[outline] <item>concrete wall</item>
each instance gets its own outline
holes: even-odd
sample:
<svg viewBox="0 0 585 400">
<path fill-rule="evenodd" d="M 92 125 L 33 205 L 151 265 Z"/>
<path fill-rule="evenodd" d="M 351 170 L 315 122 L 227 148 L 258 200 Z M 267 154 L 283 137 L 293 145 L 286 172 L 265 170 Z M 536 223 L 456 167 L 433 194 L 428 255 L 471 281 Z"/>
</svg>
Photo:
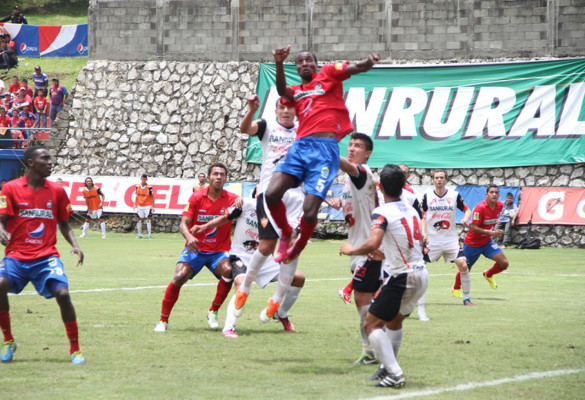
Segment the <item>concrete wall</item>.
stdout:
<svg viewBox="0 0 585 400">
<path fill-rule="evenodd" d="M 321 59 L 361 59 L 371 52 L 380 52 L 384 59 L 463 59 L 509 57 L 576 56 L 585 54 L 585 32 L 583 25 L 585 2 L 581 0 L 290 0 L 209 0 L 190 1 L 169 0 L 91 0 L 89 12 L 89 46 L 91 59 L 124 60 L 166 60 L 265 61 L 271 59 L 271 50 L 290 43 L 295 51 L 307 48 L 316 51 Z"/>
</svg>

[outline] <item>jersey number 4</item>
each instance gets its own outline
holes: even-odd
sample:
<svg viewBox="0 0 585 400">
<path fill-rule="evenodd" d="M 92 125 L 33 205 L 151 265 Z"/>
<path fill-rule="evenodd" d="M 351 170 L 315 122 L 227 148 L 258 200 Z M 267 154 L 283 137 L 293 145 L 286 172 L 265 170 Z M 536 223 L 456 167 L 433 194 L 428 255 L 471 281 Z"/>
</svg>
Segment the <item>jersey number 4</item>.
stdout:
<svg viewBox="0 0 585 400">
<path fill-rule="evenodd" d="M 422 248 L 422 237 L 420 231 L 418 219 L 415 217 L 413 217 L 413 226 L 412 233 L 410 227 L 406 218 L 402 218 L 400 221 L 405 229 L 407 236 L 410 249 L 414 246 L 413 239 L 415 239 L 419 241 Z"/>
</svg>

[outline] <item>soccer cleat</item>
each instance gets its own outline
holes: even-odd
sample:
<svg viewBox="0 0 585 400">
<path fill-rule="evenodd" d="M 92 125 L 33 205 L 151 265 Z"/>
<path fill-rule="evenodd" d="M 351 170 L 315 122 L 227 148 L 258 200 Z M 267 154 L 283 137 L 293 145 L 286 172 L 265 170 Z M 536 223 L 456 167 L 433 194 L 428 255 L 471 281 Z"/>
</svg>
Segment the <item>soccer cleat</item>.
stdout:
<svg viewBox="0 0 585 400">
<path fill-rule="evenodd" d="M 351 292 L 347 293 L 344 289 L 340 289 L 338 293 L 339 297 L 348 305 L 351 305 Z"/>
<path fill-rule="evenodd" d="M 101 237 L 103 238 L 101 239 L 103 239 L 107 238 L 106 237 L 105 233 L 104 235 L 103 233 Z"/>
<path fill-rule="evenodd" d="M 278 245 L 276 256 L 274 257 L 274 261 L 279 262 L 277 263 L 283 262 L 287 259 L 288 255 L 288 249 L 290 242 L 291 238 L 290 236 L 286 238 L 281 238 Z"/>
<path fill-rule="evenodd" d="M 222 336 L 228 338 L 239 338 L 239 337 L 235 332 L 234 330 L 226 330 L 222 332 Z"/>
<path fill-rule="evenodd" d="M 71 359 L 71 363 L 79 365 L 79 364 L 83 364 L 85 363 L 85 359 L 80 350 L 70 354 Z"/>
<path fill-rule="evenodd" d="M 462 298 L 462 289 L 455 289 L 455 287 L 452 288 L 452 292 L 454 296 L 454 297 L 461 298 Z"/>
<path fill-rule="evenodd" d="M 267 317 L 271 318 L 273 317 L 280 306 L 280 303 L 278 302 L 273 301 L 272 297 L 271 299 L 270 297 L 266 311 L 266 313 Z"/>
<path fill-rule="evenodd" d="M 235 304 L 235 309 L 238 310 L 242 308 L 244 306 L 248 296 L 248 293 L 243 292 L 239 290 L 236 291 Z"/>
<path fill-rule="evenodd" d="M 209 328 L 215 330 L 219 328 L 218 313 L 217 311 L 208 311 L 207 316 L 207 317 Z"/>
<path fill-rule="evenodd" d="M 401 374 L 397 376 L 388 372 L 383 379 L 381 379 L 379 383 L 374 386 L 381 387 L 390 387 L 399 388 L 403 387 L 406 383 L 405 375 Z"/>
<path fill-rule="evenodd" d="M 136 239 L 142 239 L 142 235 L 140 234 L 136 236 Z"/>
<path fill-rule="evenodd" d="M 280 318 L 277 314 L 276 316 L 278 319 L 282 324 L 285 331 L 291 332 L 295 331 L 293 324 L 289 321 L 288 317 L 282 318 Z"/>
<path fill-rule="evenodd" d="M 155 327 L 154 330 L 154 332 L 165 332 L 168 328 L 168 324 L 167 322 L 159 321 Z"/>
<path fill-rule="evenodd" d="M 500 245 L 501 250 L 502 249 L 505 249 L 507 246 L 504 244 Z"/>
<path fill-rule="evenodd" d="M 463 305 L 466 306 L 472 306 L 474 305 L 471 301 L 470 299 L 467 299 L 463 300 Z"/>
<path fill-rule="evenodd" d="M 487 280 L 490 285 L 492 289 L 497 290 L 497 285 L 493 276 L 491 277 L 489 277 L 485 274 L 489 271 L 485 270 L 487 271 L 483 271 L 483 275 L 486 280 Z"/>
<path fill-rule="evenodd" d="M 388 373 L 384 367 L 382 366 L 380 366 L 375 373 L 371 376 L 366 379 L 371 380 L 377 380 L 379 381 L 383 379 Z"/>
<path fill-rule="evenodd" d="M 379 362 L 375 357 L 374 355 L 367 352 L 363 352 L 359 358 L 352 364 L 357 365 L 361 364 L 365 365 L 378 364 Z"/>
<path fill-rule="evenodd" d="M 287 256 L 285 261 L 284 262 L 285 264 L 289 264 L 293 262 L 296 258 L 298 258 L 301 253 L 301 250 L 298 250 L 295 245 L 287 252 Z"/>
<path fill-rule="evenodd" d="M 7 341 L 3 343 L 3 345 L 0 355 L 1 353 L 1 361 L 4 362 L 8 362 L 12 361 L 13 357 L 13 353 L 17 350 L 17 345 L 15 341 L 11 340 L 12 341 Z"/>
<path fill-rule="evenodd" d="M 431 320 L 426 314 L 426 313 L 423 312 L 418 314 L 418 318 L 420 321 L 427 322 Z"/>
<path fill-rule="evenodd" d="M 148 239 L 152 239 L 152 235 L 150 233 L 148 236 Z"/>
<path fill-rule="evenodd" d="M 85 235 L 87 234 L 83 233 L 78 237 L 83 238 L 87 236 Z"/>
</svg>

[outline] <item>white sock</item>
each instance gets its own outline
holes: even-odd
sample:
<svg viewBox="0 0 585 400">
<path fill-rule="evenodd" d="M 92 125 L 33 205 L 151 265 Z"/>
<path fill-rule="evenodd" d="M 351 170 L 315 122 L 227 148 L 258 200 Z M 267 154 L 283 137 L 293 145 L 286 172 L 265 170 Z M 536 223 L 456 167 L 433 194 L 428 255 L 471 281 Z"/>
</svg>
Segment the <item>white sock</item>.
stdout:
<svg viewBox="0 0 585 400">
<path fill-rule="evenodd" d="M 298 262 L 298 258 L 289 264 L 281 263 L 280 266 L 280 270 L 278 284 L 275 294 L 272 298 L 274 302 L 282 303 L 283 298 L 286 292 L 290 286 L 294 277 L 294 274 L 297 268 Z"/>
<path fill-rule="evenodd" d="M 235 306 L 235 293 L 231 298 L 228 304 L 223 331 L 224 332 L 228 330 L 235 330 L 236 323 L 237 321 L 238 315 L 236 315 Z M 240 317 L 243 311 L 243 307 L 240 313 Z"/>
<path fill-rule="evenodd" d="M 418 308 L 418 313 L 419 315 L 424 314 L 426 314 L 425 310 L 426 294 L 423 294 L 419 299 L 417 304 Z"/>
<path fill-rule="evenodd" d="M 106 224 L 105 222 L 101 222 L 100 224 L 102 235 L 105 235 L 106 233 Z"/>
<path fill-rule="evenodd" d="M 400 348 L 403 337 L 403 330 L 402 328 L 398 330 L 394 330 L 386 329 L 386 334 L 390 340 L 391 342 L 395 358 L 397 358 L 399 349 Z"/>
<path fill-rule="evenodd" d="M 86 221 L 82 227 L 82 234 L 85 235 L 86 235 L 87 231 L 89 227 L 89 223 L 87 222 Z"/>
<path fill-rule="evenodd" d="M 463 297 L 464 300 L 470 298 L 470 287 L 471 283 L 470 279 L 470 275 L 469 271 L 465 271 L 467 272 L 462 272 L 460 273 L 461 281 L 461 285 Z"/>
<path fill-rule="evenodd" d="M 364 352 L 368 351 L 372 352 L 371 347 L 369 339 L 364 327 L 365 318 L 369 308 L 369 305 L 365 305 L 367 306 L 362 306 L 357 309 L 359 316 L 359 327 L 362 339 L 362 349 Z"/>
<path fill-rule="evenodd" d="M 251 288 L 252 283 L 255 279 L 257 277 L 258 273 L 266 261 L 268 257 L 263 255 L 257 248 L 252 256 L 245 275 L 244 280 L 240 287 L 240 291 L 245 293 L 249 293 Z"/>
<path fill-rule="evenodd" d="M 393 350 L 391 341 L 382 329 L 375 329 L 369 336 L 369 340 L 373 347 L 377 357 L 383 364 L 387 371 L 398 376 L 403 372 L 397 361 Z"/>
<path fill-rule="evenodd" d="M 285 318 L 288 316 L 288 312 L 292 307 L 297 300 L 301 290 L 301 287 L 290 286 L 286 292 L 283 300 L 277 312 L 279 318 Z"/>
<path fill-rule="evenodd" d="M 151 235 L 151 221 L 149 220 L 147 220 L 146 223 L 148 235 Z"/>
<path fill-rule="evenodd" d="M 142 233 L 142 221 L 138 221 L 136 225 L 137 229 L 138 236 L 139 235 L 143 234 Z"/>
</svg>

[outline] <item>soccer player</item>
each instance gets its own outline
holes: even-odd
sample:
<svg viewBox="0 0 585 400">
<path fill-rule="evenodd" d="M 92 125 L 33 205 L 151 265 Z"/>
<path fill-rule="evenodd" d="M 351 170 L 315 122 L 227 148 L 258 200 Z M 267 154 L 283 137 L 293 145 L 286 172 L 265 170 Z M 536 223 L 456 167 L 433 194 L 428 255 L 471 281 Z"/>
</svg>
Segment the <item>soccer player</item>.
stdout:
<svg viewBox="0 0 585 400">
<path fill-rule="evenodd" d="M 151 217 L 154 210 L 154 199 L 152 186 L 147 183 L 148 178 L 146 174 L 141 175 L 141 183 L 136 186 L 135 195 L 136 193 L 135 201 L 133 207 L 134 210 L 137 214 L 137 234 L 136 239 L 142 239 L 142 222 L 145 218 L 148 235 L 148 239 L 152 239 L 151 232 Z"/>
<path fill-rule="evenodd" d="M 516 224 L 516 218 L 518 214 L 518 208 L 514 202 L 514 195 L 510 192 L 508 192 L 503 207 L 502 211 L 499 216 L 497 226 L 496 224 L 496 229 L 503 229 L 503 236 L 502 243 L 499 248 L 505 249 L 509 244 L 511 240 L 511 227 Z"/>
<path fill-rule="evenodd" d="M 342 208 L 345 219 L 349 226 L 348 235 L 349 244 L 356 247 L 369 237 L 372 212 L 377 205 L 376 190 L 373 173 L 366 163 L 373 150 L 373 142 L 369 136 L 359 133 L 352 133 L 347 151 L 347 159 L 341 156 L 340 169 L 345 172 L 341 199 L 331 199 L 328 204 L 337 209 Z M 367 335 L 364 329 L 364 323 L 367 312 L 375 293 L 379 290 L 381 283 L 381 261 L 369 260 L 367 255 L 353 255 L 350 259 L 350 268 L 353 274 L 353 279 L 350 285 L 354 292 L 354 298 L 359 316 L 362 341 L 362 354 L 354 364 L 371 364 L 379 362 L 375 357 Z M 338 293 L 345 302 L 344 295 L 344 288 Z M 351 302 L 351 294 L 348 301 Z"/>
<path fill-rule="evenodd" d="M 53 165 L 49 151 L 41 146 L 32 146 L 26 150 L 23 157 L 29 172 L 24 176 L 9 182 L 3 187 L 0 199 L 0 242 L 6 247 L 5 257 L 0 264 L 0 328 L 5 336 L 1 352 L 1 362 L 11 362 L 17 345 L 12 335 L 7 292 L 19 294 L 28 283 L 32 282 L 38 293 L 48 299 L 55 297 L 60 309 L 61 315 L 70 344 L 70 359 L 73 364 L 82 364 L 86 362 L 80 350 L 78 339 L 78 328 L 75 311 L 68 290 L 68 281 L 56 247 L 57 235 L 57 226 L 72 248 L 71 253 L 78 256 L 77 266 L 82 265 L 84 256 L 76 241 L 73 230 L 67 220 L 73 212 L 64 188 L 46 179 L 51 174 Z"/>
<path fill-rule="evenodd" d="M 366 59 L 352 64 L 348 62 L 323 66 L 317 74 L 317 61 L 315 55 L 308 51 L 300 51 L 295 60 L 297 72 L 301 78 L 303 84 L 287 86 L 283 64 L 290 52 L 290 45 L 285 48 L 280 48 L 273 51 L 276 68 L 276 85 L 278 92 L 288 103 L 285 104 L 294 106 L 299 123 L 296 140 L 289 150 L 284 162 L 278 164 L 266 192 L 266 203 L 281 233 L 275 262 L 290 262 L 296 258 L 305 247 L 316 226 L 318 210 L 339 169 L 339 152 L 338 141 L 351 132 L 353 128 L 343 97 L 343 81 L 356 74 L 369 71 L 381 58 L 378 54 L 373 53 Z M 286 207 L 282 200 L 284 194 L 288 189 L 296 187 L 304 182 L 305 197 L 303 209 L 303 216 L 300 223 L 300 236 L 290 248 L 292 229 L 286 218 Z"/>
<path fill-rule="evenodd" d="M 230 260 L 236 293 L 243 282 L 247 268 L 259 243 L 258 221 L 256 213 L 256 199 L 246 198 L 243 202 L 241 215 L 235 219 L 236 226 L 234 231 L 232 245 L 230 252 Z M 291 283 L 287 288 L 284 298 L 274 317 L 280 321 L 286 331 L 294 331 L 294 325 L 289 321 L 288 313 L 298 298 L 300 291 L 304 284 L 305 278 L 301 271 L 296 270 Z M 227 313 L 222 335 L 229 338 L 237 338 L 238 336 L 235 332 L 236 321 L 243 314 L 243 308 L 236 309 L 236 297 L 235 293 L 228 304 Z M 270 255 L 265 262 L 259 272 L 255 276 L 255 282 L 262 288 L 279 276 L 280 267 Z M 202 226 L 198 226 L 198 230 L 205 230 L 222 225 L 228 221 L 227 216 L 221 216 Z"/>
<path fill-rule="evenodd" d="M 464 212 L 464 216 L 460 222 L 463 227 L 468 227 L 471 211 L 465 203 L 462 197 L 457 191 L 446 188 L 448 177 L 446 170 L 438 169 L 431 174 L 435 190 L 431 189 L 423 194 L 422 205 L 424 215 L 422 222 L 422 229 L 423 241 L 428 250 L 427 256 L 430 262 L 436 262 L 442 255 L 445 262 L 454 262 L 459 271 L 460 281 L 457 285 L 463 289 L 451 289 L 456 297 L 463 297 L 463 304 L 467 306 L 473 305 L 470 299 L 470 276 L 464 253 L 461 247 L 456 227 L 456 208 Z"/>
<path fill-rule="evenodd" d="M 202 189 L 203 189 L 209 186 L 208 182 L 207 184 L 206 182 L 206 178 L 205 173 L 202 172 L 198 174 L 198 181 L 193 188 L 193 192 L 195 193 Z"/>
<path fill-rule="evenodd" d="M 503 208 L 503 203 L 498 200 L 499 196 L 499 187 L 493 183 L 487 186 L 486 199 L 481 202 L 473 209 L 470 229 L 467 233 L 465 238 L 463 247 L 469 269 L 473 266 L 481 254 L 486 257 L 495 261 L 495 263 L 491 269 L 483 271 L 483 275 L 490 285 L 492 289 L 497 290 L 497 285 L 493 276 L 507 269 L 510 264 L 505 255 L 492 238 L 495 237 L 501 237 L 504 232 L 500 229 L 494 229 L 498 221 L 498 217 Z M 459 272 L 456 281 L 456 285 L 460 274 Z M 454 290 L 459 288 L 454 286 Z"/>
<path fill-rule="evenodd" d="M 106 238 L 106 224 L 102 215 L 103 213 L 103 203 L 105 199 L 105 196 L 99 187 L 95 186 L 91 177 L 87 177 L 85 180 L 85 186 L 82 192 L 88 208 L 86 218 L 82 230 L 81 238 L 86 237 L 87 231 L 90 225 L 90 221 L 93 219 L 98 219 L 100 224 L 102 238 Z"/>
<path fill-rule="evenodd" d="M 412 312 L 419 298 L 426 290 L 428 277 L 423 258 L 419 216 L 415 209 L 400 198 L 405 182 L 404 172 L 396 165 L 387 164 L 380 173 L 381 187 L 386 202 L 373 211 L 371 234 L 359 247 L 344 243 L 340 250 L 340 254 L 351 255 L 366 255 L 375 251 L 383 244 L 385 260 L 390 277 L 383 286 L 379 294 L 374 298 L 366 316 L 365 329 L 377 357 L 384 365 L 378 386 L 400 388 L 406 383 L 403 372 L 396 359 L 403 335 L 402 321 Z"/>
<path fill-rule="evenodd" d="M 236 208 L 228 217 L 229 222 L 222 226 L 208 231 L 198 232 L 197 225 L 203 225 L 214 218 L 222 216 L 237 200 L 238 196 L 222 189 L 227 180 L 227 167 L 221 163 L 214 163 L 208 169 L 209 186 L 199 192 L 192 194 L 186 207 L 182 214 L 180 226 L 180 232 L 186 240 L 186 245 L 177 263 L 174 276 L 167 288 L 163 299 L 160 320 L 154 329 L 155 333 L 167 331 L 169 317 L 173 307 L 178 299 L 181 288 L 189 279 L 193 279 L 205 265 L 219 280 L 217 294 L 207 315 L 209 327 L 216 330 L 219 326 L 217 311 L 227 296 L 232 286 L 232 272 L 228 253 L 231 243 L 230 236 L 231 220 L 238 216 L 240 211 Z M 237 205 L 241 206 L 241 200 Z"/>
<path fill-rule="evenodd" d="M 298 126 L 295 120 L 295 109 L 281 100 L 277 99 L 275 112 L 276 120 L 268 120 L 262 119 L 254 121 L 253 117 L 260 105 L 258 96 L 254 95 L 248 99 L 249 110 L 242 120 L 240 126 L 241 132 L 258 137 L 262 146 L 263 158 L 260 176 L 260 181 L 257 187 L 257 204 L 256 208 L 258 217 L 259 245 L 249 261 L 244 279 L 236 293 L 235 308 L 239 312 L 244 305 L 250 292 L 252 283 L 264 264 L 275 250 L 280 231 L 274 221 L 272 214 L 266 205 L 265 193 L 277 164 L 283 160 L 295 139 Z M 274 316 L 290 287 L 294 278 L 298 259 L 289 264 L 281 263 L 278 284 L 274 295 L 269 301 L 269 305 L 261 312 L 261 319 L 266 322 Z M 301 188 L 297 187 L 286 192 L 282 199 L 286 213 L 284 217 L 289 225 L 296 228 L 301 217 L 304 198 L 304 194 Z"/>
</svg>

